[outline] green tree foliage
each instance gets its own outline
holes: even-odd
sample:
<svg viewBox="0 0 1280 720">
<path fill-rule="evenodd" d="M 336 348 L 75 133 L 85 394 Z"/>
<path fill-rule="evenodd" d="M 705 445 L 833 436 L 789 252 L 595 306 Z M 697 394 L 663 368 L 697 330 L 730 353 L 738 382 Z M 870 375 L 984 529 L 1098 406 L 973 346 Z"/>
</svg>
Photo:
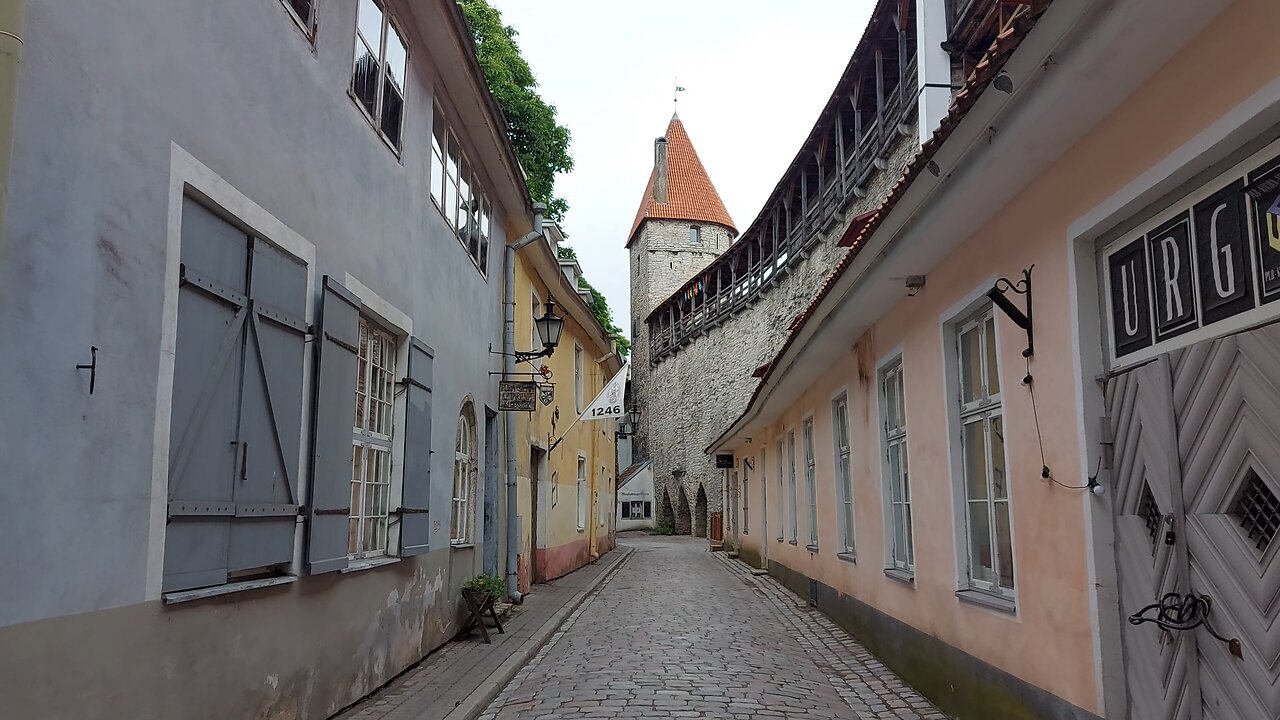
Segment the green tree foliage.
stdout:
<svg viewBox="0 0 1280 720">
<path fill-rule="evenodd" d="M 510 140 L 522 164 L 533 199 L 547 204 L 547 217 L 560 220 L 568 209 L 567 201 L 554 195 L 555 174 L 572 170 L 574 163 L 569 151 L 570 131 L 558 123 L 556 108 L 544 101 L 537 91 L 537 80 L 515 41 L 517 33 L 512 27 L 503 25 L 501 13 L 485 0 L 457 0 L 470 27 L 477 50 L 477 56 L 489 89 L 505 116 Z"/>
<path fill-rule="evenodd" d="M 591 295 L 590 308 L 603 327 L 616 338 L 617 349 L 620 356 L 624 358 L 628 357 L 632 341 L 625 337 L 623 330 L 615 325 L 612 316 L 611 310 L 604 295 L 591 285 L 584 276 L 578 276 L 579 287 L 589 291 Z M 558 254 L 561 259 L 577 260 L 576 252 L 571 247 L 561 246 L 558 250 Z"/>
</svg>

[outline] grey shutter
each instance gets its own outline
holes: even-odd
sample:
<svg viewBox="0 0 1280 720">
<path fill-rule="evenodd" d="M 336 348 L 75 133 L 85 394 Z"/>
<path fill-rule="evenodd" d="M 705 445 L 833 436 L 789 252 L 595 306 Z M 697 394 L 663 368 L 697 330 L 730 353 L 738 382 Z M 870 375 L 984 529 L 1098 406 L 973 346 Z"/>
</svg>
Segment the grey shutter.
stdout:
<svg viewBox="0 0 1280 720">
<path fill-rule="evenodd" d="M 307 267 L 262 240 L 254 238 L 250 272 L 250 312 L 248 319 L 239 428 L 240 458 L 234 483 L 236 514 L 232 523 L 229 562 L 230 572 L 292 563 L 297 513 L 297 491 L 303 396 L 302 376 L 306 333 Z"/>
<path fill-rule="evenodd" d="M 163 590 L 169 592 L 226 583 L 231 523 L 234 515 L 233 480 L 238 458 L 237 411 L 242 370 L 241 361 L 248 310 L 247 286 L 249 237 L 190 199 L 184 199 L 182 214 L 182 240 L 178 319 L 170 424 L 168 515 L 165 540 Z"/>
<path fill-rule="evenodd" d="M 320 329 L 317 336 L 316 396 L 314 406 L 312 477 L 310 491 L 307 560 L 308 570 L 312 575 L 346 568 L 348 562 L 348 539 L 353 451 L 352 433 L 354 421 L 359 339 L 359 300 L 331 277 L 324 276 Z"/>
<path fill-rule="evenodd" d="M 407 372 L 405 377 L 406 409 L 404 426 L 403 481 L 400 515 L 400 556 L 420 555 L 428 551 L 430 538 L 430 518 L 428 512 L 431 486 L 430 479 L 431 460 L 432 386 L 433 350 L 416 338 L 410 338 Z"/>
<path fill-rule="evenodd" d="M 645 501 L 643 504 L 643 518 L 647 519 L 652 517 L 652 503 L 649 501 Z"/>
</svg>

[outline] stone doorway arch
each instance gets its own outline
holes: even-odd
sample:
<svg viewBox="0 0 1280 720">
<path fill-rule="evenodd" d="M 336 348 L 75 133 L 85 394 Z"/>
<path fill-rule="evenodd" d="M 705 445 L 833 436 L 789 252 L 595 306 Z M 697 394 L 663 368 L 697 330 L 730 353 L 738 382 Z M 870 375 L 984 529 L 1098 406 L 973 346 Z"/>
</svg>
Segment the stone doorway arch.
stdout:
<svg viewBox="0 0 1280 720">
<path fill-rule="evenodd" d="M 678 491 L 675 525 L 675 534 L 682 535 L 686 535 L 690 534 L 692 526 L 690 504 L 683 486 L 681 486 Z"/>
<path fill-rule="evenodd" d="M 671 499 L 667 489 L 663 487 L 662 494 L 662 498 L 659 507 L 657 522 L 658 525 L 675 526 L 675 515 Z"/>
<path fill-rule="evenodd" d="M 707 537 L 708 504 L 708 499 L 703 485 L 700 483 L 698 487 L 694 517 L 693 534 L 698 537 Z"/>
</svg>

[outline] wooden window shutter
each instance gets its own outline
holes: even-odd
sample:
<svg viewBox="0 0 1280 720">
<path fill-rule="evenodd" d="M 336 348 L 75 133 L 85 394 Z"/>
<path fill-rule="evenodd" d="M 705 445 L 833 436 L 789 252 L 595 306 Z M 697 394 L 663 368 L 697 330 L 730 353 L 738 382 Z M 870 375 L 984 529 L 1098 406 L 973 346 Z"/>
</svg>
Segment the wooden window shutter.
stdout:
<svg viewBox="0 0 1280 720">
<path fill-rule="evenodd" d="M 325 276 L 318 339 L 311 485 L 308 510 L 308 543 L 306 560 L 309 574 L 319 574 L 342 569 L 348 566 L 348 534 L 353 454 L 352 434 L 358 370 L 359 318 L 360 302 L 351 292 L 329 276 Z"/>
<path fill-rule="evenodd" d="M 307 288 L 307 267 L 263 240 L 254 237 L 251 258 L 250 312 L 247 322 L 239 422 L 240 456 L 234 487 L 236 512 L 231 531 L 228 569 L 233 572 L 277 565 L 292 563 L 298 507 L 297 499 L 303 399 L 302 369 L 305 355 Z"/>
<path fill-rule="evenodd" d="M 403 464 L 401 506 L 398 511 L 400 518 L 400 556 L 412 556 L 426 553 L 429 548 L 431 524 L 428 510 L 431 490 L 432 389 L 433 350 L 417 338 L 410 338 L 407 370 L 404 380 L 406 399 L 405 421 L 403 427 Z"/>
</svg>

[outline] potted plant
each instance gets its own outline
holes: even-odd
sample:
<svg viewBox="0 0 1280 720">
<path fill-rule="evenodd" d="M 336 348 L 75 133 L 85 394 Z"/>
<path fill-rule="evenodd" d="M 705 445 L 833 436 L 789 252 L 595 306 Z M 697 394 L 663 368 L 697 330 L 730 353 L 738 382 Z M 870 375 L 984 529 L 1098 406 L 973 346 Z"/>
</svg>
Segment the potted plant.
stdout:
<svg viewBox="0 0 1280 720">
<path fill-rule="evenodd" d="M 462 591 L 471 596 L 478 606 L 486 602 L 496 602 L 502 599 L 505 594 L 505 587 L 502 579 L 495 575 L 480 575 L 467 580 L 462 587 Z"/>
<path fill-rule="evenodd" d="M 505 596 L 505 588 L 502 578 L 495 575 L 480 575 L 467 580 L 462 587 L 462 594 L 469 611 L 469 615 L 460 632 L 460 636 L 465 636 L 478 626 L 485 642 L 490 643 L 488 631 L 483 617 L 487 612 L 499 633 L 505 633 L 495 609 L 495 603 Z"/>
</svg>

